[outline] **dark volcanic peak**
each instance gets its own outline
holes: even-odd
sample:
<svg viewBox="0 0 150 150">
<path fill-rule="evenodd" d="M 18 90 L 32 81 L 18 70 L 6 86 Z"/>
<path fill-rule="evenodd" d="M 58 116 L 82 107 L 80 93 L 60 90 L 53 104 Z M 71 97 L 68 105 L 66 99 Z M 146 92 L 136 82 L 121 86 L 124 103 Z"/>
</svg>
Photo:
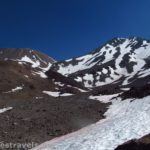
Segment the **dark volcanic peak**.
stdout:
<svg viewBox="0 0 150 150">
<path fill-rule="evenodd" d="M 22 61 L 26 62 L 31 63 L 33 67 L 44 67 L 44 68 L 49 66 L 50 65 L 55 62 L 55 60 L 44 54 L 35 50 L 34 50 L 27 48 L 0 48 L 0 60 L 9 60 Z"/>
</svg>

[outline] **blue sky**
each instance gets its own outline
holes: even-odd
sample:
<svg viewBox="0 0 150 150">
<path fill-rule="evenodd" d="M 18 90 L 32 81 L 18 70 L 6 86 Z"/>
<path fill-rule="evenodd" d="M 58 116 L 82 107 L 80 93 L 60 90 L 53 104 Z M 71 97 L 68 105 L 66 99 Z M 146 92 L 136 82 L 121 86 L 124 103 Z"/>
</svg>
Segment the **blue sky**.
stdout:
<svg viewBox="0 0 150 150">
<path fill-rule="evenodd" d="M 103 44 L 114 37 L 123 37 L 138 36 L 150 39 L 150 0 L 0 0 L 0 47 L 15 47 L 19 48 L 25 47 L 39 50 L 53 57 L 58 60 L 67 59 L 73 57 L 82 55 L 87 53 Z"/>
</svg>

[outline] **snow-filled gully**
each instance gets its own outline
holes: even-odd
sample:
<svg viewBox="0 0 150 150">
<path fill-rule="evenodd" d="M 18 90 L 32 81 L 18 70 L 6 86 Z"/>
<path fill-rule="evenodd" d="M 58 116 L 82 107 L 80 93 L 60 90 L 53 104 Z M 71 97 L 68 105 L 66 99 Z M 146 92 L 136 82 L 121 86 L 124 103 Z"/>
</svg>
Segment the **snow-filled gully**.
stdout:
<svg viewBox="0 0 150 150">
<path fill-rule="evenodd" d="M 121 101 L 121 98 L 114 98 L 112 101 L 112 105 L 110 105 L 108 111 L 105 113 L 106 119 L 101 120 L 95 124 L 89 126 L 82 129 L 78 131 L 47 142 L 46 142 L 35 148 L 32 150 L 113 150 L 119 145 L 129 140 L 137 138 L 137 139 L 149 133 L 150 133 L 150 96 L 147 96 L 147 97 L 139 99 L 128 99 Z"/>
</svg>

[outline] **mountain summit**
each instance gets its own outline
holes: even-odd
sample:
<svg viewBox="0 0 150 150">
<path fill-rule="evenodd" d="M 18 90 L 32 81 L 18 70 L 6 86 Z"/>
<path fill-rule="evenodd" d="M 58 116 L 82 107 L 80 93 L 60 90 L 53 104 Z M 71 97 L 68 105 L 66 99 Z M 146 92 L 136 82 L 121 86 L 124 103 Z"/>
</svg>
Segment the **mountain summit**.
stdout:
<svg viewBox="0 0 150 150">
<path fill-rule="evenodd" d="M 1 62 L 3 60 L 7 61 L 5 60 L 10 60 L 22 62 L 26 62 L 32 64 L 33 67 L 41 67 L 45 68 L 49 66 L 50 65 L 56 61 L 52 58 L 42 53 L 35 50 L 34 50 L 27 48 L 0 48 L 0 58 Z"/>
<path fill-rule="evenodd" d="M 150 46 L 150 41 L 139 38 L 134 37 L 132 38 L 115 38 L 109 41 L 101 47 L 98 48 L 94 51 L 84 56 L 83 56 L 68 60 L 54 63 L 51 69 L 60 73 L 66 76 L 72 77 L 75 80 L 84 84 L 85 87 L 96 87 L 108 84 L 115 82 L 120 81 L 124 86 L 130 84 L 136 78 L 142 78 L 144 74 L 148 71 L 150 63 L 150 50 L 149 52 Z"/>
</svg>

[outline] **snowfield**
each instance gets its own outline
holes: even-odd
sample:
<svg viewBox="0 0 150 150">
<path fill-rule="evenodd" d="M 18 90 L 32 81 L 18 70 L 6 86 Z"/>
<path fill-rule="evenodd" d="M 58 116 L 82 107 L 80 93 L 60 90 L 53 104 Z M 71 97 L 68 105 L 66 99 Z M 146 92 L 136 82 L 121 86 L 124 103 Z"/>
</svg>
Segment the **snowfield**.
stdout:
<svg viewBox="0 0 150 150">
<path fill-rule="evenodd" d="M 113 105 L 110 105 L 108 110 L 105 114 L 106 118 L 97 122 L 97 123 L 84 128 L 76 132 L 60 137 L 42 144 L 39 146 L 33 149 L 34 150 L 114 150 L 118 145 L 122 144 L 127 141 L 132 139 L 139 138 L 149 133 L 150 133 L 150 96 L 149 96 L 139 99 L 128 99 L 121 101 L 121 98 L 115 98 L 111 100 L 112 104 Z M 108 97 L 107 101 L 111 99 L 112 97 L 110 97 L 112 96 Z M 105 98 L 105 103 L 106 101 L 106 96 Z"/>
</svg>

